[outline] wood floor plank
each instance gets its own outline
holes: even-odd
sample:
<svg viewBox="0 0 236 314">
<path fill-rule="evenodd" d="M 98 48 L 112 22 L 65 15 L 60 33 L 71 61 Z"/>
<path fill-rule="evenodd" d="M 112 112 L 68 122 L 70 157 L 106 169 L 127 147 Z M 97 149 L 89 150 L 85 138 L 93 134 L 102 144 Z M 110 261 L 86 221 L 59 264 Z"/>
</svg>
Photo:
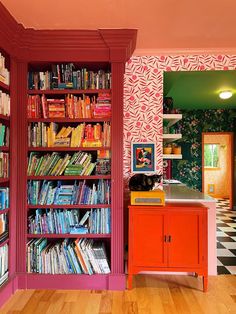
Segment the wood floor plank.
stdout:
<svg viewBox="0 0 236 314">
<path fill-rule="evenodd" d="M 102 294 L 100 304 L 99 310 L 99 314 L 108 314 L 112 313 L 112 305 L 113 301 L 112 296 L 112 292 L 110 291 L 104 291 Z"/>
<path fill-rule="evenodd" d="M 87 314 L 177 314 L 232 314 L 236 314 L 236 276 L 230 275 L 213 276 L 209 277 L 209 289 L 207 293 L 202 293 L 202 279 L 189 276 L 179 275 L 148 275 L 142 275 L 134 276 L 133 285 L 133 289 L 122 291 L 71 290 L 21 290 L 16 292 L 0 311 L 0 314 Z"/>
<path fill-rule="evenodd" d="M 3 314 L 7 313 L 12 309 L 14 309 L 14 311 L 21 311 L 32 296 L 34 292 L 34 290 L 18 290 L 8 301 L 5 305 L 3 312 L 0 311 L 0 313 L 3 313 Z"/>
</svg>

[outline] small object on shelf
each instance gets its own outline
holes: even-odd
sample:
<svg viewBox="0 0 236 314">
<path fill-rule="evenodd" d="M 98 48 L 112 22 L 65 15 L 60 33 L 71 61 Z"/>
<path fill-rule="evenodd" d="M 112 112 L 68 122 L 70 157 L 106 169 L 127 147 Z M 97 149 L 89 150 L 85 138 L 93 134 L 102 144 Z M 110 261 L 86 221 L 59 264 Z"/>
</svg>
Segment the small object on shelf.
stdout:
<svg viewBox="0 0 236 314">
<path fill-rule="evenodd" d="M 171 97 L 164 97 L 163 108 L 163 113 L 171 113 L 172 109 L 173 109 L 173 98 Z"/>
<path fill-rule="evenodd" d="M 164 147 L 163 148 L 163 154 L 171 154 L 172 152 L 172 146 L 169 144 L 168 144 Z"/>
<path fill-rule="evenodd" d="M 173 146 L 172 149 L 172 153 L 174 154 L 181 155 L 181 146 Z"/>
</svg>

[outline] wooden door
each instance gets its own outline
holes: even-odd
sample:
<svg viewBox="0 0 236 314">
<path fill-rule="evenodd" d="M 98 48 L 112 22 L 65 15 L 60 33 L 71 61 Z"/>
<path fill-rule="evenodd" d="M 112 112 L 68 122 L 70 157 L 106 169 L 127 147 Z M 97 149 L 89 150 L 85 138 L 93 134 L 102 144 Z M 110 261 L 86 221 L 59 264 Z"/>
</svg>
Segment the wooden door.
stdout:
<svg viewBox="0 0 236 314">
<path fill-rule="evenodd" d="M 197 211 L 193 211 L 183 210 L 179 209 L 178 211 L 170 211 L 168 215 L 168 236 L 169 234 L 168 243 L 168 267 L 199 267 L 202 262 L 202 257 L 200 253 L 202 250 L 202 244 L 203 216 L 201 212 Z"/>
<path fill-rule="evenodd" d="M 131 253 L 132 263 L 135 266 L 143 266 L 152 267 L 165 266 L 167 265 L 166 246 L 164 243 L 165 230 L 166 226 L 165 221 L 165 213 L 160 209 L 156 209 L 152 210 L 148 209 L 144 209 L 148 206 L 144 206 L 143 209 L 137 209 L 137 206 L 133 206 L 130 212 L 131 214 L 129 221 L 130 223 L 129 235 L 130 234 Z"/>
</svg>

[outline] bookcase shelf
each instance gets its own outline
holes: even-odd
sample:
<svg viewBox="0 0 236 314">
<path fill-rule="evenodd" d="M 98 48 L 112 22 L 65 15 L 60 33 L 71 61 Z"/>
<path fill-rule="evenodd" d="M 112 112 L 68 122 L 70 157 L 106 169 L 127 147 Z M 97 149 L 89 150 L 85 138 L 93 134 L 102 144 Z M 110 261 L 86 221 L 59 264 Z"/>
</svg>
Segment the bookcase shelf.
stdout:
<svg viewBox="0 0 236 314">
<path fill-rule="evenodd" d="M 69 152 L 86 151 L 90 151 L 105 150 L 109 150 L 112 148 L 110 147 L 30 147 L 29 146 L 28 151 L 61 151 L 61 152 L 65 151 Z"/>
<path fill-rule="evenodd" d="M 77 179 L 83 180 L 87 180 L 104 179 L 111 179 L 111 175 L 98 175 L 82 176 L 76 175 L 78 176 L 28 176 L 27 179 L 30 180 L 65 180 L 79 180 Z"/>
<path fill-rule="evenodd" d="M 6 84 L 1 81 L 0 82 L 0 89 L 4 91 L 5 92 L 9 92 L 10 90 L 10 86 Z"/>
<path fill-rule="evenodd" d="M 102 118 L 83 118 L 85 119 L 79 118 L 73 118 L 75 119 L 69 118 L 29 118 L 26 120 L 30 123 L 42 122 L 47 123 L 53 122 L 58 123 L 83 123 L 83 122 L 87 123 L 106 122 L 110 122 L 112 118 L 106 117 Z"/>
<path fill-rule="evenodd" d="M 31 95 L 43 95 L 41 94 L 50 95 L 57 95 L 74 94 L 74 95 L 81 94 L 97 94 L 101 92 L 111 93 L 111 89 L 85 89 L 81 90 L 73 89 L 55 89 L 53 90 L 28 90 L 28 94 Z"/>
<path fill-rule="evenodd" d="M 0 121 L 6 121 L 6 122 L 10 121 L 10 117 L 2 114 L 0 114 Z"/>
<path fill-rule="evenodd" d="M 182 119 L 182 114 L 163 114 L 163 120 L 167 121 L 167 125 L 165 126 L 169 127 L 173 126 L 175 124 L 180 120 Z"/>
<path fill-rule="evenodd" d="M 9 238 L 5 240 L 6 241 L 0 242 L 0 247 L 4 246 L 5 244 L 9 244 Z"/>
<path fill-rule="evenodd" d="M 9 151 L 9 147 L 5 146 L 0 146 L 0 151 L 7 152 Z"/>
<path fill-rule="evenodd" d="M 69 238 L 74 238 L 78 239 L 82 238 L 103 239 L 109 239 L 111 238 L 111 234 L 90 234 L 86 233 L 88 234 L 27 234 L 27 238 L 32 238 L 30 239 L 37 238 L 56 238 L 60 239 Z"/>
<path fill-rule="evenodd" d="M 163 134 L 163 141 L 167 143 L 171 142 L 176 141 L 182 138 L 182 134 Z"/>
<path fill-rule="evenodd" d="M 182 159 L 182 154 L 163 154 L 163 159 Z"/>
<path fill-rule="evenodd" d="M 0 184 L 3 183 L 8 183 L 9 182 L 9 178 L 0 178 Z"/>
<path fill-rule="evenodd" d="M 28 209 L 41 209 L 39 208 L 46 209 L 50 209 L 48 208 L 55 209 L 59 209 L 57 208 L 64 209 L 78 209 L 76 208 L 82 209 L 99 208 L 105 208 L 110 207 L 110 204 L 92 204 L 86 205 L 82 204 L 79 204 L 75 205 L 28 205 Z"/>
<path fill-rule="evenodd" d="M 0 215 L 8 212 L 9 210 L 9 208 L 7 208 L 3 210 L 0 210 Z"/>
</svg>

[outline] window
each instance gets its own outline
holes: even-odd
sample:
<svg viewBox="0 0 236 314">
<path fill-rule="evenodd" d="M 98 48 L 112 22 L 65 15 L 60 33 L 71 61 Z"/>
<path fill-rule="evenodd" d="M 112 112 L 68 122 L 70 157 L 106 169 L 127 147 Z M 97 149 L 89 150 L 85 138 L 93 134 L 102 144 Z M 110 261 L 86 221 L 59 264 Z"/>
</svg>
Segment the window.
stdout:
<svg viewBox="0 0 236 314">
<path fill-rule="evenodd" d="M 218 144 L 204 144 L 204 167 L 209 168 L 219 168 L 219 149 L 220 145 Z"/>
</svg>

